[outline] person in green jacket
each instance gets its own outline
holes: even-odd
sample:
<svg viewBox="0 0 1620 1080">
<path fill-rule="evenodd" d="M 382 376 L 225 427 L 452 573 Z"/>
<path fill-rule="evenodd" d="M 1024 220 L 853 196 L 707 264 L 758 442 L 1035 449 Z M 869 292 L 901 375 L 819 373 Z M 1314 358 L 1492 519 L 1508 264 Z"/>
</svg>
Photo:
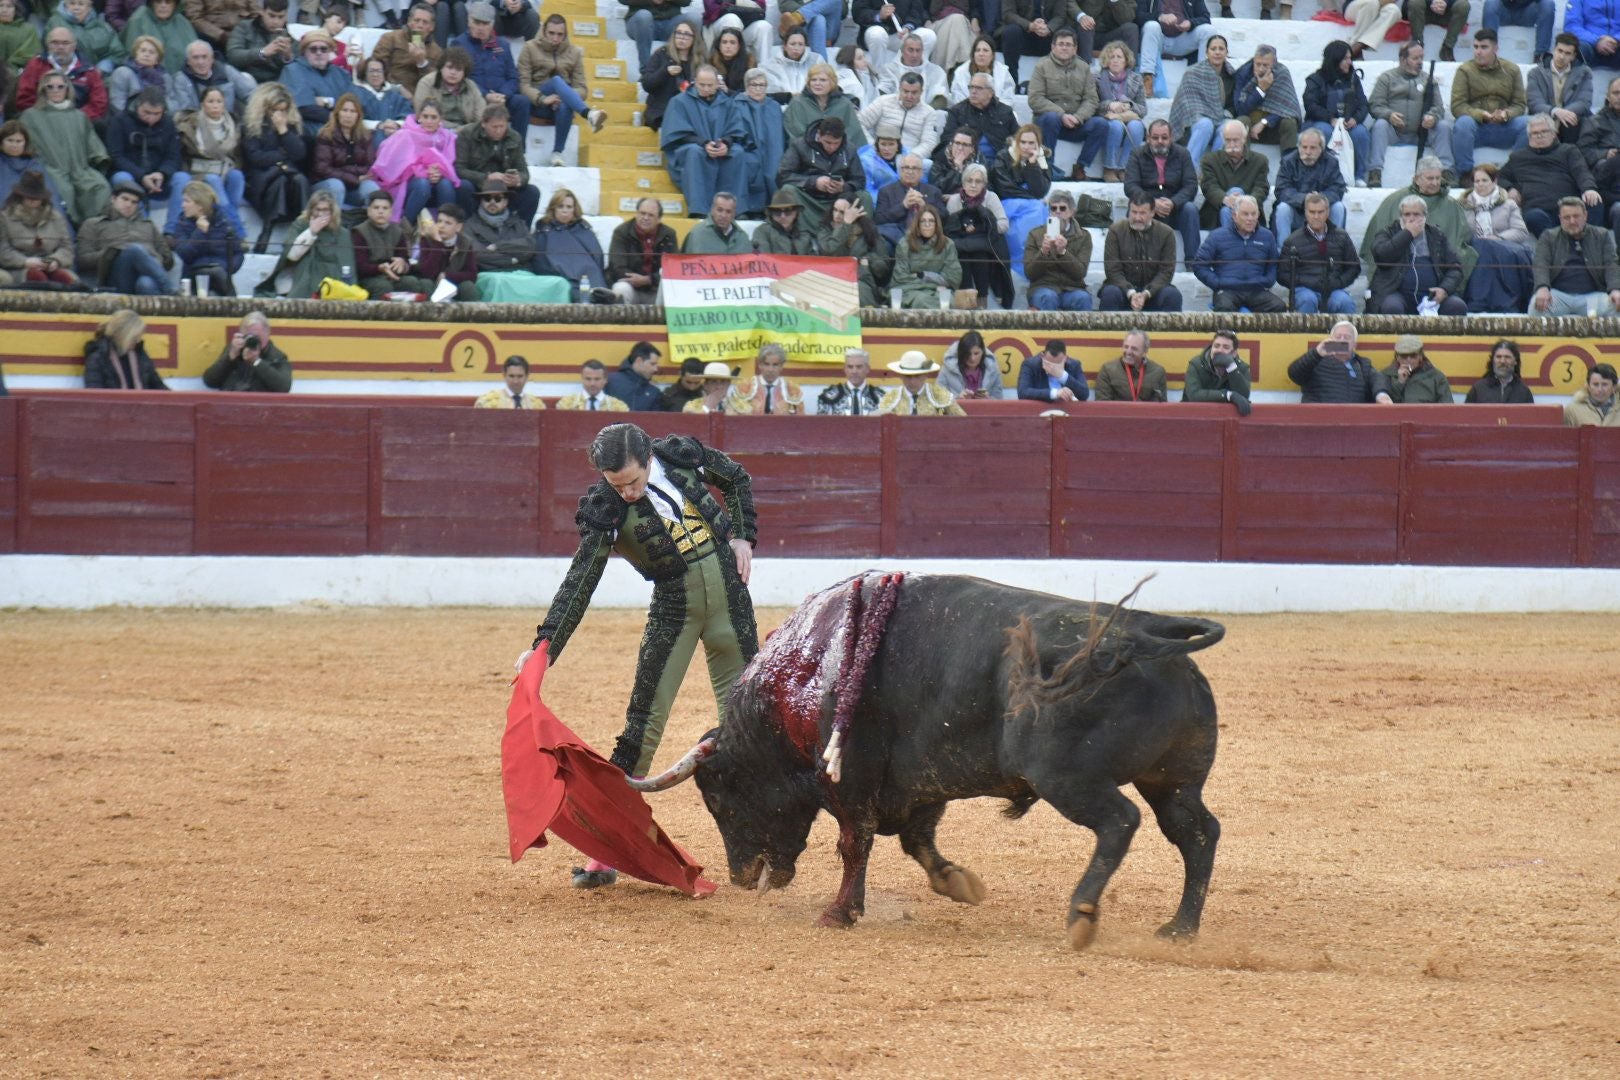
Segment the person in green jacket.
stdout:
<svg viewBox="0 0 1620 1080">
<path fill-rule="evenodd" d="M 1209 346 L 1190 361 L 1185 378 L 1181 401 L 1197 403 L 1227 403 L 1233 405 L 1241 417 L 1250 414 L 1251 379 L 1248 364 L 1238 356 L 1239 338 L 1235 331 L 1222 329 L 1216 331 Z"/>
<path fill-rule="evenodd" d="M 733 193 L 721 191 L 713 196 L 708 217 L 692 228 L 682 245 L 682 253 L 690 255 L 746 255 L 754 253 L 751 238 L 736 222 L 737 200 Z"/>
<path fill-rule="evenodd" d="M 944 287 L 953 291 L 961 286 L 962 272 L 955 247 L 945 235 L 938 211 L 929 204 L 918 209 L 905 236 L 896 248 L 891 284 L 891 290 L 900 294 L 902 307 L 914 309 L 937 309 L 941 307 L 938 289 Z"/>
<path fill-rule="evenodd" d="M 37 27 L 19 13 L 16 0 L 0 0 L 0 61 L 8 64 L 19 72 L 30 60 L 44 52 L 41 36 Z"/>
<path fill-rule="evenodd" d="M 59 26 L 68 28 L 75 36 L 79 52 L 93 63 L 106 75 L 129 55 L 124 43 L 115 29 L 93 8 L 92 0 L 63 0 L 46 24 L 46 33 Z"/>
<path fill-rule="evenodd" d="M 1472 246 L 1473 233 L 1468 216 L 1459 202 L 1450 197 L 1444 181 L 1444 167 L 1439 158 L 1433 155 L 1426 155 L 1415 164 L 1413 183 L 1407 187 L 1394 191 L 1383 201 L 1366 226 L 1360 250 L 1363 267 L 1373 267 L 1376 262 L 1372 250 L 1373 242 L 1392 225 L 1400 221 L 1399 204 L 1405 197 L 1415 194 L 1423 198 L 1427 207 L 1427 224 L 1440 230 L 1458 255 L 1465 284 L 1478 260 L 1478 253 Z"/>
<path fill-rule="evenodd" d="M 98 214 L 107 206 L 112 190 L 104 172 L 112 161 L 90 120 L 74 104 L 72 89 L 66 77 L 52 70 L 39 79 L 40 98 L 37 104 L 23 113 L 21 119 L 53 185 L 65 198 L 71 220 L 76 224 Z"/>
<path fill-rule="evenodd" d="M 800 138 L 816 122 L 828 116 L 838 117 L 843 123 L 849 145 L 856 148 L 866 145 L 866 137 L 856 110 L 850 100 L 838 86 L 836 69 L 824 62 L 810 66 L 803 91 L 792 98 L 783 114 L 783 126 L 789 140 Z"/>
<path fill-rule="evenodd" d="M 1448 378 L 1427 359 L 1422 341 L 1418 336 L 1409 334 L 1398 337 L 1394 345 L 1394 362 L 1382 370 L 1389 383 L 1389 393 L 1394 403 L 1425 404 L 1451 404 L 1455 401 Z"/>
<path fill-rule="evenodd" d="M 356 257 L 350 230 L 343 227 L 339 208 L 331 192 L 316 191 L 310 198 L 305 211 L 288 229 L 286 248 L 268 278 L 255 289 L 255 296 L 281 295 L 301 299 L 316 296 L 323 280 L 330 277 L 355 285 Z"/>
<path fill-rule="evenodd" d="M 690 437 L 675 435 L 653 440 L 641 427 L 628 423 L 605 426 L 591 443 L 587 456 L 600 477 L 581 498 L 575 520 L 581 541 L 532 643 L 555 664 L 583 617 L 611 554 L 615 551 L 654 586 L 623 731 L 609 760 L 631 777 L 649 772 L 672 705 L 699 642 L 704 645 L 719 723 L 724 725 L 732 683 L 758 650 L 758 633 L 748 583 L 757 530 L 750 475 L 738 462 Z M 594 862 L 573 874 L 576 888 L 611 884 L 617 875 L 613 868 Z M 519 658 L 519 670 L 530 654 Z"/>
<path fill-rule="evenodd" d="M 289 359 L 271 340 L 271 326 L 264 312 L 255 311 L 246 314 L 217 359 L 203 374 L 204 385 L 212 389 L 234 392 L 248 391 L 288 393 L 292 383 L 292 371 Z"/>
<path fill-rule="evenodd" d="M 149 0 L 134 12 L 126 25 L 123 40 L 126 48 L 131 48 L 134 41 L 142 36 L 151 36 L 163 45 L 163 67 L 172 74 L 182 71 L 186 62 L 186 48 L 199 38 L 191 24 L 179 11 L 176 0 Z"/>
</svg>

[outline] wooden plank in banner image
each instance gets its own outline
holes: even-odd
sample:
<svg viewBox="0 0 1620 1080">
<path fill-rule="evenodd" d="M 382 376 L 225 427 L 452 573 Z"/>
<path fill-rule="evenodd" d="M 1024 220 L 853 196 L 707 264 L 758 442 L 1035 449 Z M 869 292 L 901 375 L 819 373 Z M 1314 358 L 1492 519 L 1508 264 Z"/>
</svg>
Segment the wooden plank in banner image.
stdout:
<svg viewBox="0 0 1620 1080">
<path fill-rule="evenodd" d="M 818 271 L 803 271 L 778 280 L 771 285 L 771 293 L 784 303 L 802 312 L 822 319 L 835 329 L 843 329 L 847 320 L 859 310 L 858 292 L 852 294 L 847 282 Z"/>
</svg>

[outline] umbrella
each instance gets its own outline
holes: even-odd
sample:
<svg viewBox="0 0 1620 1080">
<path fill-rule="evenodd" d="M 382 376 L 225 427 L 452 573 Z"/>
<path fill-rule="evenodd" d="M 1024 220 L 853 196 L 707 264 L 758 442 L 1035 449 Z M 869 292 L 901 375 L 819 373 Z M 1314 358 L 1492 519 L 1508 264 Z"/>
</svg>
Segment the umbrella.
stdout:
<svg viewBox="0 0 1620 1080">
<path fill-rule="evenodd" d="M 528 848 L 546 846 L 548 831 L 583 853 L 641 880 L 668 885 L 697 898 L 714 893 L 716 886 L 701 876 L 702 868 L 657 825 L 643 796 L 627 785 L 624 773 L 590 748 L 544 704 L 539 690 L 549 663 L 546 648 L 537 648 L 514 681 L 507 726 L 502 742 L 502 779 L 509 826 L 510 857 L 515 864 Z"/>
</svg>

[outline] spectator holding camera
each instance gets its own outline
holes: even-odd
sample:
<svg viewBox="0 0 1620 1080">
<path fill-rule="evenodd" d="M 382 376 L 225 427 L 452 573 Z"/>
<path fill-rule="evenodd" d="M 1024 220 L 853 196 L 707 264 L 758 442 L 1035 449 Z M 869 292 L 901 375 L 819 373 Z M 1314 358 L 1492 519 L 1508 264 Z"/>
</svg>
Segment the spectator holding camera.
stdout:
<svg viewBox="0 0 1620 1080">
<path fill-rule="evenodd" d="M 271 340 L 271 326 L 264 312 L 255 311 L 246 314 L 219 356 L 203 375 L 204 384 L 211 389 L 230 391 L 289 392 L 292 384 L 292 371 L 289 359 Z"/>
<path fill-rule="evenodd" d="M 1288 375 L 1302 390 L 1301 403 L 1370 403 L 1393 404 L 1386 378 L 1373 367 L 1370 361 L 1356 352 L 1357 331 L 1351 323 L 1341 320 L 1334 325 L 1328 337 L 1289 365 Z"/>
</svg>

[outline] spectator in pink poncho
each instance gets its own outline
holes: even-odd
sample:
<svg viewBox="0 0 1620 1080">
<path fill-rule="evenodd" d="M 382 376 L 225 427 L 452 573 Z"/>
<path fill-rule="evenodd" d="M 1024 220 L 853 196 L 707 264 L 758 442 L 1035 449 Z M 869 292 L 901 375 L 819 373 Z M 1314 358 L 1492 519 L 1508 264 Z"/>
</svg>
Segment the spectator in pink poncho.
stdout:
<svg viewBox="0 0 1620 1080">
<path fill-rule="evenodd" d="M 423 208 L 455 203 L 455 190 L 461 182 L 454 168 L 457 136 L 454 130 L 443 125 L 438 106 L 426 102 L 414 116 L 406 118 L 397 132 L 381 142 L 372 171 L 380 184 L 394 196 L 393 220 L 415 222 Z"/>
</svg>

